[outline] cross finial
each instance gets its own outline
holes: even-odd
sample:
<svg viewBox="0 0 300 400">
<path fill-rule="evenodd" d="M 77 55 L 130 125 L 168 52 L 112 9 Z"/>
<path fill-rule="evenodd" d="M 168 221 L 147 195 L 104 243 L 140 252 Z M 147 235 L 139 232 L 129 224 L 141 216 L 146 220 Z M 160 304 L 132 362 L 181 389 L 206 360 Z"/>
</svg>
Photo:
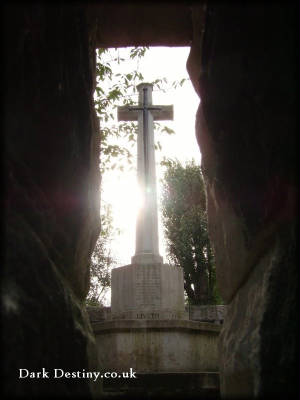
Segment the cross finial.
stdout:
<svg viewBox="0 0 300 400">
<path fill-rule="evenodd" d="M 139 105 L 143 104 L 143 102 L 145 98 L 145 92 L 147 89 L 147 97 L 146 101 L 147 105 L 152 105 L 152 97 L 153 85 L 150 83 L 142 83 L 136 86 L 139 93 L 139 96 L 138 101 Z"/>
</svg>

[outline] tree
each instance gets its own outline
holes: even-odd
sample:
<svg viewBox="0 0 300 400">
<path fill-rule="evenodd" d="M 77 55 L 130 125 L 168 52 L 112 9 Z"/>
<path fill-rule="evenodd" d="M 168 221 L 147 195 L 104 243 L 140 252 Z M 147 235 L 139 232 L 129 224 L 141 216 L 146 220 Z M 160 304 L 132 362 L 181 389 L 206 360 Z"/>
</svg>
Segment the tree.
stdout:
<svg viewBox="0 0 300 400">
<path fill-rule="evenodd" d="M 205 188 L 200 166 L 196 165 L 194 161 L 189 162 L 184 166 L 177 160 L 167 160 L 163 163 L 166 167 L 163 181 L 162 198 L 162 209 L 164 230 L 167 244 L 167 251 L 170 262 L 183 268 L 184 276 L 184 286 L 189 304 L 213 304 L 220 303 L 221 299 L 216 290 L 216 279 L 213 253 L 208 234 Z"/>
<path fill-rule="evenodd" d="M 101 222 L 101 231 L 91 258 L 90 271 L 90 287 L 86 302 L 89 305 L 103 305 L 104 298 L 111 284 L 111 280 L 110 276 L 111 270 L 116 264 L 111 252 L 111 243 L 115 230 L 113 230 L 111 208 L 109 204 L 102 207 Z"/>
</svg>

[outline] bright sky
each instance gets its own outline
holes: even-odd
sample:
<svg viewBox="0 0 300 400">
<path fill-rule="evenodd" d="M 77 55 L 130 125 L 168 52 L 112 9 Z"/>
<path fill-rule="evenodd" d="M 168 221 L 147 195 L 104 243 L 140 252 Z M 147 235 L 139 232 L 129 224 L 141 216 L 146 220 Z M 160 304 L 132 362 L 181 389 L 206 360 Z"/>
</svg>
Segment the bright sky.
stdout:
<svg viewBox="0 0 300 400">
<path fill-rule="evenodd" d="M 144 82 L 151 82 L 158 78 L 167 77 L 170 89 L 165 93 L 153 90 L 153 104 L 174 104 L 174 121 L 162 122 L 175 131 L 175 135 L 160 134 L 159 140 L 162 146 L 162 151 L 156 151 L 158 202 L 160 197 L 160 182 L 163 172 L 159 164 L 163 157 L 176 158 L 183 162 L 193 159 L 200 164 L 201 157 L 195 136 L 195 116 L 199 103 L 199 99 L 192 86 L 190 80 L 186 81 L 183 86 L 175 89 L 171 88 L 171 82 L 185 78 L 189 79 L 186 69 L 186 63 L 190 47 L 151 47 L 139 63 L 139 69 L 144 76 Z M 112 253 L 118 261 L 118 266 L 129 264 L 135 251 L 135 223 L 138 200 L 136 174 L 136 170 L 121 172 L 117 170 L 107 171 L 103 176 L 102 183 L 103 192 L 102 201 L 112 204 L 114 224 L 121 230 L 121 234 L 116 236 L 112 244 Z M 164 258 L 167 263 L 164 245 L 162 227 L 159 221 L 160 230 L 160 253 Z M 121 57 L 125 49 L 119 49 Z M 136 148 L 132 149 L 136 156 Z M 117 72 L 117 66 L 112 70 Z"/>
</svg>

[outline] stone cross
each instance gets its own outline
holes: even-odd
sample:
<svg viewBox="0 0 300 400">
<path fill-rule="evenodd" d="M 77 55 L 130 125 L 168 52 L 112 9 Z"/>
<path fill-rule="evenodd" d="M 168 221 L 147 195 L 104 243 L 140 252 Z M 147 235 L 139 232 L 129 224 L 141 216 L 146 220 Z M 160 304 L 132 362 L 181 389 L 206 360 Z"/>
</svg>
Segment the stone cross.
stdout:
<svg viewBox="0 0 300 400">
<path fill-rule="evenodd" d="M 126 106 L 118 107 L 118 120 L 129 121 L 138 121 L 137 154 L 137 172 L 138 182 L 142 195 L 143 201 L 143 205 L 139 211 L 136 224 L 136 249 L 135 254 L 132 258 L 132 264 L 141 264 L 162 263 L 162 258 L 159 254 L 158 225 L 156 183 L 155 157 L 153 120 L 169 120 L 173 119 L 173 106 L 156 106 L 152 105 L 152 92 L 153 86 L 148 83 L 142 83 L 137 86 L 139 94 L 139 99 L 138 106 Z"/>
</svg>

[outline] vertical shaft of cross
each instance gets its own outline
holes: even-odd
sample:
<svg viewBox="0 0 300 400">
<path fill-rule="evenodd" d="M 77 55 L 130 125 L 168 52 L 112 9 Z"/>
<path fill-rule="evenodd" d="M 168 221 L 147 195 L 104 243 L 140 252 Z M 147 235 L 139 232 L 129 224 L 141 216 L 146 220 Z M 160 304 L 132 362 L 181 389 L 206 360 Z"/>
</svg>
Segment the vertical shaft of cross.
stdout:
<svg viewBox="0 0 300 400">
<path fill-rule="evenodd" d="M 144 159 L 145 180 L 145 184 L 147 187 L 147 182 L 149 174 L 149 166 L 148 147 L 147 143 L 148 141 L 148 111 L 149 113 L 148 106 L 148 89 L 147 87 L 143 87 L 143 139 Z"/>
<path fill-rule="evenodd" d="M 118 108 L 118 120 L 138 120 L 137 155 L 137 175 L 138 183 L 143 199 L 143 204 L 138 213 L 136 224 L 136 249 L 135 254 L 132 258 L 132 264 L 139 264 L 162 263 L 162 258 L 159 254 L 158 219 L 156 181 L 155 153 L 154 136 L 154 120 L 173 119 L 173 110 L 172 106 L 152 106 L 152 85 L 147 83 L 143 83 L 137 86 L 139 97 L 138 106 L 124 106 Z"/>
<path fill-rule="evenodd" d="M 162 258 L 159 255 L 158 224 L 156 181 L 155 155 L 154 146 L 154 136 L 153 117 L 150 110 L 152 103 L 152 85 L 142 84 L 138 86 L 139 96 L 139 107 L 143 107 L 143 111 L 139 113 L 138 120 L 137 157 L 137 175 L 138 183 L 142 196 L 143 201 L 137 217 L 136 226 L 136 250 L 135 255 L 132 259 L 132 263 L 142 263 L 147 261 L 151 262 L 155 261 L 162 262 Z"/>
</svg>

